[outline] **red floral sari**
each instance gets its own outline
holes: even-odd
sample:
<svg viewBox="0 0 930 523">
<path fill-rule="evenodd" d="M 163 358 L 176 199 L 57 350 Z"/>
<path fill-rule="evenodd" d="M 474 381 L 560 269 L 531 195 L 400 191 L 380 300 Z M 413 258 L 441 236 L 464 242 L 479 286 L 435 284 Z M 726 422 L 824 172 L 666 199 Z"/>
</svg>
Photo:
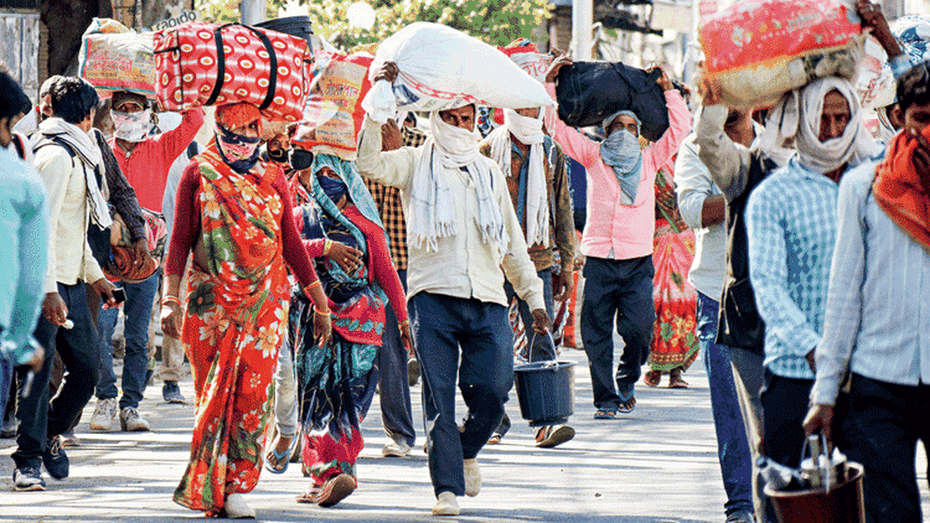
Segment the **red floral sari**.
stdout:
<svg viewBox="0 0 930 523">
<path fill-rule="evenodd" d="M 273 373 L 287 320 L 289 289 L 283 254 L 281 224 L 284 208 L 280 196 L 272 185 L 278 169 L 261 161 L 247 174 L 236 173 L 219 158 L 215 144 L 195 159 L 199 164 L 201 175 L 200 209 L 202 239 L 209 265 L 205 270 L 194 265 L 189 272 L 189 294 L 182 335 L 192 367 L 196 396 L 196 413 L 189 465 L 174 495 L 176 503 L 214 515 L 220 514 L 228 494 L 250 492 L 257 484 L 261 468 L 266 422 L 270 413 L 269 395 L 272 389 Z"/>
<path fill-rule="evenodd" d="M 697 357 L 699 347 L 696 331 L 696 291 L 686 277 L 694 258 L 695 242 L 693 231 L 689 230 L 680 217 L 670 171 L 664 167 L 656 175 L 655 189 L 656 193 L 656 227 L 654 237 L 654 299 L 656 318 L 649 362 L 650 369 L 657 371 L 668 371 L 677 367 L 687 370 Z"/>
</svg>

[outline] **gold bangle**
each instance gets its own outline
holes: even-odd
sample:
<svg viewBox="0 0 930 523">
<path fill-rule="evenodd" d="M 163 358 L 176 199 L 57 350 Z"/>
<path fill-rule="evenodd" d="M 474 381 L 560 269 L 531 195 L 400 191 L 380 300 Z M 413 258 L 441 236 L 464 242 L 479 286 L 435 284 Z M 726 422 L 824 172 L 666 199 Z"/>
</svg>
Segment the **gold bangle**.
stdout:
<svg viewBox="0 0 930 523">
<path fill-rule="evenodd" d="M 325 310 L 320 310 L 319 308 L 315 307 L 314 308 L 314 312 L 317 314 L 328 316 L 332 313 L 329 309 Z"/>
<path fill-rule="evenodd" d="M 309 295 L 311 290 L 315 287 L 318 286 L 322 287 L 320 280 L 316 280 L 310 284 L 307 285 L 304 289 L 305 294 Z"/>
<path fill-rule="evenodd" d="M 162 306 L 166 306 L 173 303 L 174 304 L 178 305 L 179 307 L 183 306 L 183 305 L 181 301 L 178 297 L 174 296 L 165 296 L 162 300 Z"/>
<path fill-rule="evenodd" d="M 329 239 L 325 239 L 324 242 L 323 256 L 327 256 L 331 249 L 333 244 L 333 240 Z"/>
</svg>

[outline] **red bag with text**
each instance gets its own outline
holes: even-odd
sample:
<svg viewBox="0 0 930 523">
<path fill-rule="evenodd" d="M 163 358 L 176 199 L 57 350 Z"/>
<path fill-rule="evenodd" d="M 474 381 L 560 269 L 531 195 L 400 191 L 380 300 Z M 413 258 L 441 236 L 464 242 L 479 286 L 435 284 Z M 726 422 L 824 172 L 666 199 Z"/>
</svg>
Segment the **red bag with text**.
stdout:
<svg viewBox="0 0 930 523">
<path fill-rule="evenodd" d="M 309 89 L 309 65 L 311 57 L 306 40 L 270 30 L 234 24 L 219 25 L 195 22 L 157 32 L 154 38 L 156 62 L 156 98 L 163 108 L 173 111 L 182 111 L 192 107 L 247 102 L 258 106 L 268 120 L 299 121 L 302 116 L 305 99 Z"/>
</svg>

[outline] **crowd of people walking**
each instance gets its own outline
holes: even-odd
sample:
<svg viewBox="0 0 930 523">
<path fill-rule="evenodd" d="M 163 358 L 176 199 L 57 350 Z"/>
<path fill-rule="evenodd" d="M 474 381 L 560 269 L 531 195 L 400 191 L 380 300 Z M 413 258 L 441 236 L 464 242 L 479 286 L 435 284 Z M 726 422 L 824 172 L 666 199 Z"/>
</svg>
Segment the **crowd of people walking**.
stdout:
<svg viewBox="0 0 930 523">
<path fill-rule="evenodd" d="M 309 481 L 295 501 L 331 508 L 359 488 L 357 460 L 365 445 L 360 428 L 379 390 L 388 457 L 406 457 L 417 443 L 409 387 L 421 380 L 425 447 L 437 516 L 459 515 L 461 496 L 478 496 L 483 485 L 478 459 L 485 444 L 499 443 L 512 425 L 505 408 L 517 364 L 558 359 L 552 331 L 559 304 L 578 293 L 580 334 L 591 377 L 595 418 L 608 424 L 635 411 L 637 385 L 689 388 L 683 376 L 699 356 L 706 368 L 728 523 L 773 522 L 779 517 L 758 476 L 759 457 L 798 469 L 808 435 L 815 433 L 863 466 L 867 522 L 920 521 L 921 512 L 914 458 L 918 441 L 930 443 L 921 415 L 928 413 L 930 374 L 930 68 L 919 47 L 892 32 L 877 6 L 858 0 L 856 11 L 884 48 L 896 82 L 895 103 L 879 109 L 888 132 L 871 135 L 856 87 L 845 77 L 825 76 L 785 94 L 772 107 L 728 107 L 714 77 L 701 75 L 690 89 L 657 66 L 648 71 L 662 93 L 668 129 L 653 141 L 644 138 L 642 114 L 626 109 L 607 115 L 589 132 L 570 127 L 551 106 L 503 108 L 499 125 L 483 121 L 481 105 L 461 97 L 434 111 L 399 113 L 385 124 L 366 114 L 350 151 L 320 145 L 311 119 L 273 130 L 258 106 L 244 102 L 218 104 L 211 118 L 199 106 L 183 111 L 174 129 L 160 130 L 152 99 L 118 90 L 103 105 L 96 87 L 79 77 L 52 77 L 42 85 L 36 107 L 7 72 L 0 72 L 0 260 L 7 283 L 0 287 L 0 396 L 5 436 L 15 436 L 13 488 L 17 491 L 45 490 L 42 468 L 57 481 L 69 477 L 68 447 L 85 405 L 97 394 L 90 430 L 149 431 L 150 423 L 138 412 L 160 351 L 163 400 L 186 404 L 178 385 L 188 360 L 193 379 L 195 416 L 189 460 L 172 499 L 207 516 L 255 518 L 244 496 L 257 486 L 263 469 L 279 475 L 295 460 Z M 534 427 L 536 447 L 566 445 L 577 433 L 569 422 L 546 422 Z M 586 211 L 582 228 L 573 205 L 571 159 L 584 169 Z M 555 48 L 542 84 L 554 103 L 559 73 L 574 62 Z M 114 372 L 112 340 L 120 309 L 126 325 L 121 387 Z M 371 82 L 398 83 L 402 66 L 389 60 L 371 73 Z M 37 123 L 28 136 L 13 130 L 19 120 Z M 194 139 L 204 125 L 212 126 L 203 145 Z M 456 386 L 468 412 L 456 413 Z M 615 368 L 615 333 L 624 342 Z"/>
</svg>

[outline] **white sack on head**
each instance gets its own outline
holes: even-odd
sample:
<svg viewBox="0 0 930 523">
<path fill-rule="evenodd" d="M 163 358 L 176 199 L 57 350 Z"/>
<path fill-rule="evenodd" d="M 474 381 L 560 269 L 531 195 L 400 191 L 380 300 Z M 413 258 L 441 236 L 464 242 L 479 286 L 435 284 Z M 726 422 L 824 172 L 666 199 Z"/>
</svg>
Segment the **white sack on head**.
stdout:
<svg viewBox="0 0 930 523">
<path fill-rule="evenodd" d="M 438 24 L 426 22 L 416 22 L 387 38 L 379 45 L 375 59 L 369 70 L 372 81 L 386 61 L 395 62 L 400 72 L 393 85 L 385 81 L 376 82 L 363 102 L 363 107 L 373 120 L 383 124 L 398 111 L 435 111 L 458 107 L 470 103 L 505 108 L 543 107 L 555 105 L 542 86 L 496 48 L 454 29 Z"/>
</svg>

